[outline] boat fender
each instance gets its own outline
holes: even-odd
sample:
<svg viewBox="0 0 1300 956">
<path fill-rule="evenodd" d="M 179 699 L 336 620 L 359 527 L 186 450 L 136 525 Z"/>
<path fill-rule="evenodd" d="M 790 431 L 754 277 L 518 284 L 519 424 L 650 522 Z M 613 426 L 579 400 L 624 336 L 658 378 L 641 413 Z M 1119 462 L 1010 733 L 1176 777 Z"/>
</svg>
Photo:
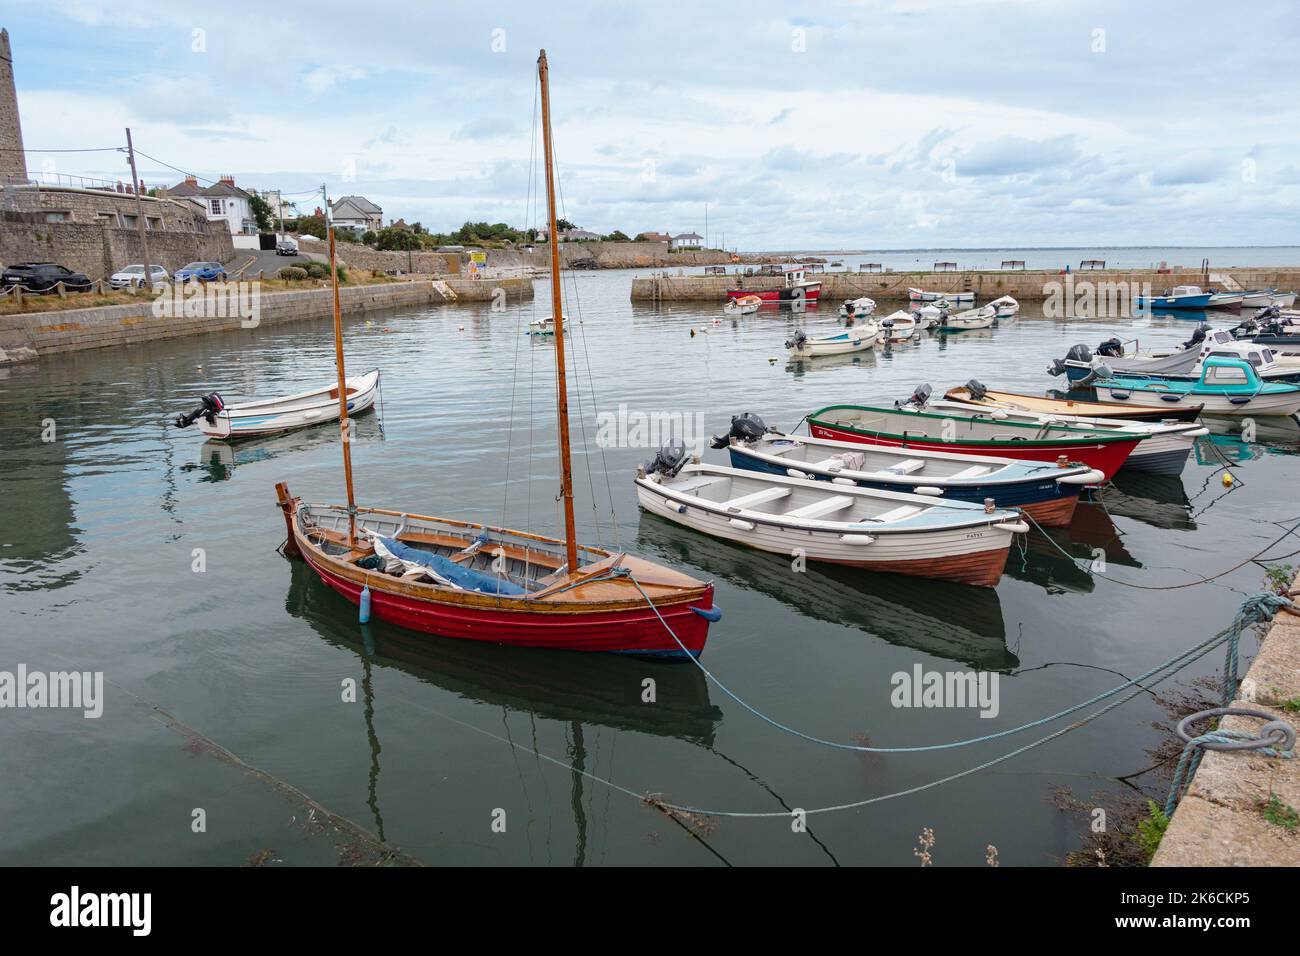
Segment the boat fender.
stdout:
<svg viewBox="0 0 1300 956">
<path fill-rule="evenodd" d="M 1111 398 L 1122 401 L 1127 399 L 1130 397 L 1130 393 L 1126 391 L 1117 391 L 1112 389 L 1110 393 Z"/>
<path fill-rule="evenodd" d="M 919 486 L 912 490 L 914 494 L 929 496 L 941 496 L 943 493 L 943 489 L 935 486 Z"/>
<path fill-rule="evenodd" d="M 747 531 L 753 531 L 756 525 L 752 522 L 737 518 L 731 518 L 729 523 L 739 529 Z"/>
<path fill-rule="evenodd" d="M 1229 397 L 1230 404 L 1239 405 L 1243 405 L 1249 403 L 1253 397 L 1247 396 Z M 1167 399 L 1171 396 L 1161 396 Z M 1173 397 L 1173 400 L 1177 400 L 1177 397 Z"/>
<path fill-rule="evenodd" d="M 676 509 L 677 513 L 681 514 L 685 514 L 687 511 L 687 506 L 684 504 L 679 504 Z"/>
<path fill-rule="evenodd" d="M 785 471 L 789 477 L 802 479 L 809 477 L 807 473 L 793 468 L 789 468 Z"/>
<path fill-rule="evenodd" d="M 839 536 L 839 539 L 842 543 L 856 545 L 868 545 L 874 543 L 875 538 L 869 535 L 863 534 L 844 534 Z"/>
<path fill-rule="evenodd" d="M 1180 400 L 1181 396 L 1174 394 L 1161 394 L 1161 399 L 1168 402 L 1177 402 Z"/>
<path fill-rule="evenodd" d="M 703 608 L 695 606 L 690 606 L 692 611 L 712 623 L 716 623 L 721 620 L 722 614 L 722 609 L 716 606 L 708 608 Z"/>
<path fill-rule="evenodd" d="M 359 608 L 359 623 L 364 624 L 369 622 L 371 614 L 371 593 L 368 585 L 363 587 L 360 597 Z"/>
<path fill-rule="evenodd" d="M 855 486 L 858 484 L 855 480 L 843 477 L 836 477 L 831 479 L 831 483 L 836 483 L 849 486 Z"/>
<path fill-rule="evenodd" d="M 1029 529 L 1029 525 L 1025 522 L 1019 520 L 1014 522 L 1003 522 L 992 525 L 994 529 L 1016 533 L 1026 533 Z"/>
</svg>

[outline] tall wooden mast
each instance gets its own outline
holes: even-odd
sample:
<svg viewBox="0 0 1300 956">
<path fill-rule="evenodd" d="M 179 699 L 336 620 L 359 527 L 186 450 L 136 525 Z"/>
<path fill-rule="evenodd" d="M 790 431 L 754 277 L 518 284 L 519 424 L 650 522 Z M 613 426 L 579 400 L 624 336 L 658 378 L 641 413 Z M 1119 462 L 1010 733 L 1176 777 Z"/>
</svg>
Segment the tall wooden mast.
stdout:
<svg viewBox="0 0 1300 956">
<path fill-rule="evenodd" d="M 577 572 L 578 565 L 573 498 L 564 334 L 556 210 L 554 190 L 553 155 L 551 130 L 547 60 L 545 50 L 541 50 L 538 61 L 538 73 L 540 85 L 548 215 L 548 236 L 551 255 L 551 278 L 555 339 L 557 395 L 557 410 L 561 472 L 561 495 L 564 513 L 566 556 L 569 575 Z"/>
<path fill-rule="evenodd" d="M 348 546 L 353 549 L 356 543 L 356 512 L 350 452 L 350 433 L 348 412 L 339 288 L 335 249 L 335 237 L 326 186 L 322 185 L 329 254 L 332 289 L 336 360 L 338 380 L 339 416 L 348 507 Z"/>
</svg>

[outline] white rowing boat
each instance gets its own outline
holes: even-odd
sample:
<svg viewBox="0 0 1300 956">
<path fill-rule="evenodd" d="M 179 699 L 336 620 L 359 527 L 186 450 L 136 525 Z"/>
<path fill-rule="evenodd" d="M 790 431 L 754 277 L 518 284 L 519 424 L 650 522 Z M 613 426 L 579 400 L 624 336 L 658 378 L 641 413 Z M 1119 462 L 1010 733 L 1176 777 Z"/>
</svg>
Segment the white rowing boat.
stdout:
<svg viewBox="0 0 1300 956">
<path fill-rule="evenodd" d="M 792 358 L 805 358 L 823 356 L 839 355 L 871 349 L 880 337 L 881 331 L 874 321 L 839 332 L 816 336 L 809 336 L 801 329 L 797 330 L 792 338 L 786 341 L 785 346 L 790 352 Z"/>
<path fill-rule="evenodd" d="M 335 384 L 288 396 L 256 400 L 227 405 L 216 392 L 202 397 L 200 406 L 187 415 L 179 415 L 174 423 L 180 429 L 197 422 L 203 434 L 210 438 L 234 439 L 284 432 L 339 419 L 339 387 Z M 381 371 L 374 369 L 362 375 L 346 379 L 348 413 L 351 417 L 373 407 L 378 390 Z"/>
<path fill-rule="evenodd" d="M 940 317 L 938 328 L 942 331 L 952 332 L 982 329 L 991 327 L 997 319 L 997 311 L 992 305 Z"/>
<path fill-rule="evenodd" d="M 898 310 L 879 320 L 882 332 L 882 338 L 892 342 L 901 342 L 912 338 L 922 326 L 917 314 L 910 313 L 902 310 Z"/>
<path fill-rule="evenodd" d="M 996 311 L 997 318 L 1001 319 L 1014 317 L 1019 312 L 1019 305 L 1018 301 L 1009 295 L 1005 295 L 988 303 L 988 306 L 993 307 Z"/>
<path fill-rule="evenodd" d="M 1017 512 L 982 505 L 799 478 L 780 477 L 709 464 L 688 464 L 678 470 L 640 469 L 636 478 L 638 502 L 644 510 L 710 535 L 768 552 L 806 555 L 807 559 L 992 587 L 996 585 L 1004 568 L 1014 534 L 1029 530 Z"/>
<path fill-rule="evenodd" d="M 867 296 L 847 301 L 840 306 L 840 316 L 845 317 L 851 317 L 857 319 L 869 317 L 874 311 L 876 307 L 876 302 Z"/>
<path fill-rule="evenodd" d="M 745 315 L 757 312 L 762 304 L 762 299 L 754 295 L 747 295 L 729 301 L 724 307 L 724 313 Z"/>
</svg>

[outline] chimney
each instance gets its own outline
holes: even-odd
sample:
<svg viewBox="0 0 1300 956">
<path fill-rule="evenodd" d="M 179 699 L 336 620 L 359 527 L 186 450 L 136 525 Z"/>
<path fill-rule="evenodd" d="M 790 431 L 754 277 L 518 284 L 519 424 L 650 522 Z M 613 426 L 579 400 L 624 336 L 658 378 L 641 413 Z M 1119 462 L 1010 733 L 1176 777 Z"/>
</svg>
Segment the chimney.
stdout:
<svg viewBox="0 0 1300 956">
<path fill-rule="evenodd" d="M 198 183 L 196 177 L 192 175 L 189 175 L 185 177 L 184 183 L 188 186 L 197 187 Z"/>
<path fill-rule="evenodd" d="M 236 184 L 231 174 L 225 174 L 220 177 L 220 183 L 228 185 L 232 187 Z"/>
</svg>

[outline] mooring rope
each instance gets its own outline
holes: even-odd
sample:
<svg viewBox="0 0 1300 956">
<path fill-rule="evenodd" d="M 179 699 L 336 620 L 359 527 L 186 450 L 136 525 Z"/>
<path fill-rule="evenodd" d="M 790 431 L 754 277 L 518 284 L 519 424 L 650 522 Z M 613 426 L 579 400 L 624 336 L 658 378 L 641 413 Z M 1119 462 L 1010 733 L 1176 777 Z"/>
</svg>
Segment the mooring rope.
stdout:
<svg viewBox="0 0 1300 956">
<path fill-rule="evenodd" d="M 1300 529 L 1300 519 L 1262 549 L 1239 563 L 1219 573 L 1196 580 L 1170 585 L 1144 585 L 1104 575 L 1095 574 L 1089 565 L 1081 561 L 1061 547 L 1031 515 L 1022 511 L 1022 515 L 1065 557 L 1080 569 L 1094 578 L 1111 582 L 1123 586 L 1136 589 L 1161 591 L 1166 590 L 1175 590 L 1212 582 L 1262 558 L 1264 554 L 1280 542 Z"/>
<path fill-rule="evenodd" d="M 1253 750 L 1269 757 L 1293 758 L 1297 731 L 1287 722 L 1276 718 L 1270 713 L 1253 709 L 1227 707 L 1222 707 L 1187 715 L 1178 725 L 1178 733 L 1186 742 L 1178 762 L 1164 808 L 1165 817 L 1171 816 L 1198 769 L 1206 750 L 1231 751 Z M 1190 736 L 1189 726 L 1200 721 L 1225 716 L 1247 716 L 1266 721 L 1257 734 L 1218 728 L 1195 737 Z"/>
<path fill-rule="evenodd" d="M 1228 645 L 1225 666 L 1224 689 L 1225 705 L 1232 699 L 1229 685 L 1235 690 L 1240 631 L 1247 626 L 1270 618 L 1277 608 L 1292 604 L 1285 598 L 1262 592 L 1248 597 L 1236 614 L 1233 623 L 1209 638 L 1137 676 L 1080 703 L 1047 716 L 1011 728 L 981 736 L 947 743 L 904 747 L 876 747 L 832 741 L 809 734 L 787 725 L 761 712 L 730 689 L 689 651 L 664 618 L 629 568 L 617 568 L 611 572 L 630 579 L 666 631 L 709 680 L 728 696 L 755 716 L 782 731 L 810 742 L 837 749 L 868 753 L 914 753 L 958 748 L 1010 736 L 1049 723 L 1103 701 L 1164 671 L 1180 669 L 1226 640 Z"/>
<path fill-rule="evenodd" d="M 878 748 L 827 741 L 789 727 L 760 712 L 721 683 L 683 644 L 630 570 L 621 568 L 614 571 L 630 579 L 669 635 L 712 683 L 752 714 L 775 727 L 800 738 L 837 749 L 876 753 L 902 753 L 949 749 L 1000 738 L 1049 722 L 1099 702 L 1160 672 L 1170 670 L 1153 682 L 1165 680 L 1221 643 L 1227 643 L 1223 689 L 1225 704 L 1235 695 L 1240 634 L 1248 626 L 1268 620 L 1279 608 L 1292 606 L 1290 600 L 1275 594 L 1261 592 L 1248 596 L 1237 611 L 1232 623 L 1211 637 L 1143 674 L 1079 704 L 1050 716 L 989 735 L 945 744 L 900 748 Z M 1051 741 L 1096 719 L 1145 692 L 1147 688 L 1140 686 L 1133 692 L 1054 732 L 977 766 L 909 789 L 850 803 L 805 810 L 809 814 L 856 808 L 924 791 L 989 768 Z M 656 805 L 678 812 L 729 817 L 786 817 L 790 815 L 768 811 L 727 811 L 671 804 L 660 801 Z M 1263 739 L 1265 746 L 1281 742 L 1274 732 Z"/>
</svg>

